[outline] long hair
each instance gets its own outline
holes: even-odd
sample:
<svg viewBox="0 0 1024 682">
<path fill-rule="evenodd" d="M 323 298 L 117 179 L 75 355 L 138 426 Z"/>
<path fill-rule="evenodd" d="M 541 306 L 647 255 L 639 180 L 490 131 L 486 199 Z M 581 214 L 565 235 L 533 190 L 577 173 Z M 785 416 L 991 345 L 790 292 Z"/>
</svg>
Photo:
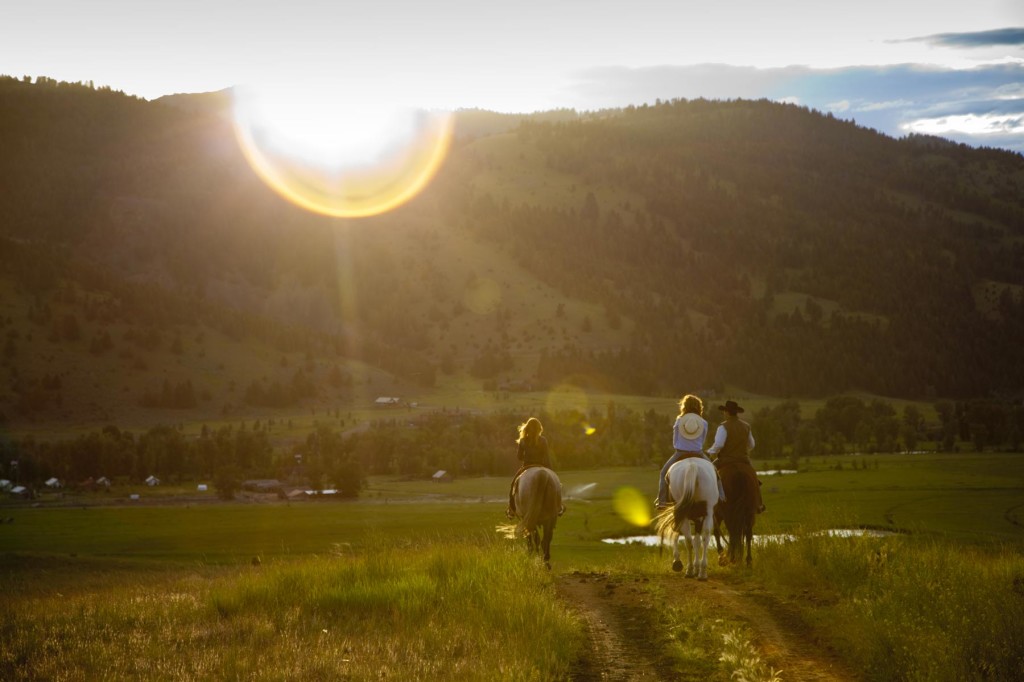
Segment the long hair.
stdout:
<svg viewBox="0 0 1024 682">
<path fill-rule="evenodd" d="M 516 442 L 521 443 L 525 441 L 534 441 L 543 433 L 543 427 L 540 421 L 536 417 L 532 417 L 518 427 L 519 436 Z"/>
<path fill-rule="evenodd" d="M 680 414 L 694 413 L 702 417 L 703 409 L 703 403 L 701 399 L 695 395 L 687 394 L 679 401 Z"/>
</svg>

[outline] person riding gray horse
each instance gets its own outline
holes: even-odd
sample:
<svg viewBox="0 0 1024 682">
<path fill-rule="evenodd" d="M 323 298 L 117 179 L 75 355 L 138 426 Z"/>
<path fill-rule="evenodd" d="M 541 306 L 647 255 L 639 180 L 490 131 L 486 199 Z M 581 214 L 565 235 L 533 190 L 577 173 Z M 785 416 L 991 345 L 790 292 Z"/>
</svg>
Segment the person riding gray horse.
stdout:
<svg viewBox="0 0 1024 682">
<path fill-rule="evenodd" d="M 540 466 L 552 469 L 548 442 L 543 435 L 543 426 L 537 418 L 531 417 L 518 427 L 519 436 L 517 440 L 517 457 L 522 464 L 514 476 L 509 491 L 509 501 L 505 516 L 509 519 L 514 519 L 517 515 L 515 493 L 517 482 L 522 474 L 531 467 Z M 564 512 L 564 508 L 560 508 L 560 515 Z"/>
</svg>

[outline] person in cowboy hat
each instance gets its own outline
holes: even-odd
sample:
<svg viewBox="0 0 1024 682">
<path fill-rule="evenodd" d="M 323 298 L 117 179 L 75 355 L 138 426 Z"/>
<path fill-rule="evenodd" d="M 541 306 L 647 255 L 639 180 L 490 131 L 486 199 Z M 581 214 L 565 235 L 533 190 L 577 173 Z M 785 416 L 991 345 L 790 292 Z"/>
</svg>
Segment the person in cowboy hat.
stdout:
<svg viewBox="0 0 1024 682">
<path fill-rule="evenodd" d="M 703 452 L 703 446 L 708 430 L 708 423 L 702 416 L 704 403 L 695 395 L 688 394 L 679 401 L 680 412 L 675 421 L 673 428 L 673 437 L 674 453 L 670 456 L 661 469 L 659 476 L 659 487 L 658 496 L 655 501 L 656 507 L 660 509 L 666 507 L 668 494 L 666 476 L 669 469 L 675 462 L 688 457 L 697 456 L 710 460 Z M 720 478 L 718 482 L 720 500 L 725 500 L 724 491 Z"/>
<path fill-rule="evenodd" d="M 718 406 L 719 411 L 726 413 L 725 419 L 717 428 L 713 444 L 707 451 L 709 455 L 718 455 L 715 464 L 719 468 L 725 464 L 736 462 L 750 465 L 749 451 L 755 447 L 755 443 L 750 425 L 737 417 L 745 410 L 734 401 L 728 400 L 725 404 Z M 761 497 L 758 485 L 757 513 L 764 512 L 766 508 Z"/>
</svg>

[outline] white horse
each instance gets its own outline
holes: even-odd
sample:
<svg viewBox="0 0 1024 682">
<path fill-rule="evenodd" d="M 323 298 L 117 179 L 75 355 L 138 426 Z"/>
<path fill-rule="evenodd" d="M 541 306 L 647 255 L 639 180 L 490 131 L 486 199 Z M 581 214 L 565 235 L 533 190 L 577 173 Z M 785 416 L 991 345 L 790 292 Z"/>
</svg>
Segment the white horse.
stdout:
<svg viewBox="0 0 1024 682">
<path fill-rule="evenodd" d="M 674 463 L 665 476 L 675 506 L 662 512 L 655 518 L 655 526 L 662 542 L 668 537 L 673 546 L 673 570 L 677 572 L 682 570 L 679 545 L 680 533 L 685 538 L 689 563 L 685 576 L 689 578 L 696 577 L 700 580 L 707 580 L 707 554 L 714 522 L 714 508 L 719 500 L 716 469 L 711 462 L 700 457 L 690 457 Z M 691 537 L 691 527 L 696 534 L 698 520 L 701 524 L 699 534 Z"/>
<path fill-rule="evenodd" d="M 537 552 L 542 550 L 545 563 L 550 569 L 550 548 L 554 529 L 558 519 L 562 512 L 562 486 L 559 478 L 552 470 L 541 466 L 527 468 L 519 477 L 515 492 L 515 505 L 516 513 L 520 520 L 516 528 L 516 535 L 527 538 L 531 551 Z"/>
</svg>

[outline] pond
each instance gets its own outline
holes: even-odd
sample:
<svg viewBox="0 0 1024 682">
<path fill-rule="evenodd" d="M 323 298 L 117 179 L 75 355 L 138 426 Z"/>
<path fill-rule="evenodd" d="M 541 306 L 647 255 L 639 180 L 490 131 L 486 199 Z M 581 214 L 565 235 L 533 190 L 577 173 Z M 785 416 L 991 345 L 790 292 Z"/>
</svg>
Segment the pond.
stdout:
<svg viewBox="0 0 1024 682">
<path fill-rule="evenodd" d="M 829 529 L 808 534 L 810 536 L 849 537 L 887 537 L 896 535 L 896 532 L 873 529 Z M 604 538 L 602 542 L 610 544 L 639 544 L 649 546 L 657 546 L 661 543 L 658 535 L 640 535 L 617 538 Z M 755 535 L 752 542 L 756 545 L 796 541 L 798 536 L 791 534 Z"/>
</svg>

